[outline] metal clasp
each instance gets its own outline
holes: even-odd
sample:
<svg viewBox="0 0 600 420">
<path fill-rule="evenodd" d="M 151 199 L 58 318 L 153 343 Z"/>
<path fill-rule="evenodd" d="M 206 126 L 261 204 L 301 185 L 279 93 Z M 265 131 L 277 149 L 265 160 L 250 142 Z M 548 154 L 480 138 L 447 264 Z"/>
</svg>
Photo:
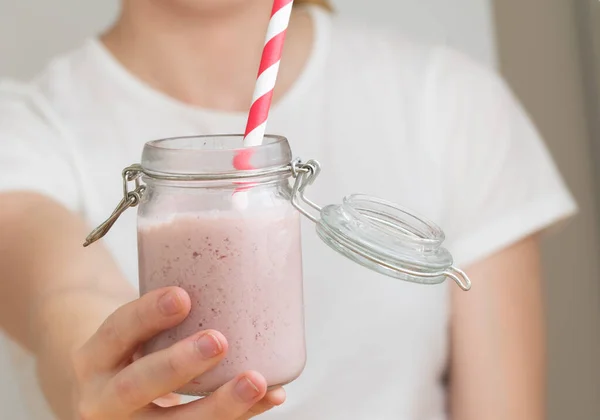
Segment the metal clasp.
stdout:
<svg viewBox="0 0 600 420">
<path fill-rule="evenodd" d="M 300 213 L 315 223 L 318 223 L 319 219 L 314 216 L 301 206 L 300 200 L 315 210 L 320 213 L 322 211 L 322 207 L 316 204 L 305 196 L 305 191 L 308 186 L 312 185 L 321 172 L 321 167 L 318 161 L 314 160 L 310 160 L 303 164 L 300 159 L 297 159 L 291 163 L 292 174 L 295 179 L 291 195 L 291 203 Z"/>
<path fill-rule="evenodd" d="M 141 165 L 135 164 L 124 169 L 122 173 L 123 187 L 123 198 L 108 219 L 91 232 L 87 237 L 83 246 L 86 247 L 99 240 L 106 235 L 117 220 L 126 210 L 132 207 L 136 207 L 140 202 L 146 186 L 141 184 L 140 179 L 143 173 Z M 134 183 L 134 190 L 129 189 L 131 181 Z"/>
</svg>

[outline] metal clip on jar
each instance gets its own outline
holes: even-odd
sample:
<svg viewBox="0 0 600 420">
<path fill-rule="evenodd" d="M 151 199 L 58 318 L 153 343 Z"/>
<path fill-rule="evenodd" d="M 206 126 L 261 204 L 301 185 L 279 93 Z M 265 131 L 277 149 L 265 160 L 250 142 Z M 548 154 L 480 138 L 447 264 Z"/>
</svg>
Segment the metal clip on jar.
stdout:
<svg viewBox="0 0 600 420">
<path fill-rule="evenodd" d="M 422 284 L 438 284 L 451 277 L 463 290 L 469 290 L 472 284 L 464 272 L 454 267 L 452 257 L 441 245 L 445 238 L 441 229 L 432 223 L 386 201 L 362 195 L 347 196 L 340 205 L 319 206 L 306 197 L 305 191 L 318 177 L 321 168 L 317 161 L 293 160 L 287 139 L 277 136 L 266 136 L 263 144 L 252 149 L 252 170 L 235 170 L 233 162 L 243 147 L 243 136 L 224 135 L 173 138 L 148 142 L 144 148 L 141 165 L 132 165 L 123 171 L 123 198 L 110 217 L 89 235 L 84 246 L 88 246 L 105 235 L 124 211 L 138 205 L 138 241 L 141 294 L 165 286 L 181 286 L 191 295 L 192 307 L 190 315 L 179 327 L 156 336 L 144 349 L 148 353 L 162 349 L 198 331 L 210 328 L 220 330 L 229 340 L 228 356 L 220 365 L 178 391 L 190 395 L 205 395 L 248 368 L 260 370 L 271 387 L 288 383 L 299 376 L 305 364 L 304 325 L 299 213 L 315 223 L 317 234 L 331 248 L 361 265 L 387 276 Z M 242 195 L 243 201 L 233 198 Z"/>
</svg>

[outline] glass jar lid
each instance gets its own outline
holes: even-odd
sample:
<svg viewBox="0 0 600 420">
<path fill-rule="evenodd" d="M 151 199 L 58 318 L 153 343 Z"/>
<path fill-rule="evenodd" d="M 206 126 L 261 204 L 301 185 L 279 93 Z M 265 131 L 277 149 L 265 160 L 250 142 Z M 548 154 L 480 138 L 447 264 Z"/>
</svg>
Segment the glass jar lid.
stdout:
<svg viewBox="0 0 600 420">
<path fill-rule="evenodd" d="M 299 164 L 306 172 L 295 171 L 296 180 L 292 193 L 292 202 L 296 208 L 315 223 L 318 236 L 332 249 L 353 261 L 367 268 L 390 277 L 421 284 L 438 284 L 451 277 L 463 290 L 471 289 L 471 281 L 463 271 L 453 266 L 453 258 L 449 251 L 442 246 L 445 236 L 442 230 L 435 224 L 420 216 L 388 201 L 365 195 L 353 195 L 345 197 L 340 205 L 328 205 L 322 208 L 309 200 L 304 193 L 307 186 L 313 183 L 321 170 L 317 161 L 310 161 L 305 164 Z M 319 218 L 314 216 L 302 206 L 301 201 L 318 212 Z"/>
<path fill-rule="evenodd" d="M 350 259 L 368 268 L 388 276 L 417 283 L 437 284 L 443 282 L 452 266 L 453 259 L 449 251 L 441 246 L 445 237 L 441 229 L 433 224 L 396 205 L 380 199 L 363 195 L 353 195 L 344 198 L 342 205 L 329 205 L 322 209 L 316 231 L 320 238 L 330 247 Z"/>
</svg>

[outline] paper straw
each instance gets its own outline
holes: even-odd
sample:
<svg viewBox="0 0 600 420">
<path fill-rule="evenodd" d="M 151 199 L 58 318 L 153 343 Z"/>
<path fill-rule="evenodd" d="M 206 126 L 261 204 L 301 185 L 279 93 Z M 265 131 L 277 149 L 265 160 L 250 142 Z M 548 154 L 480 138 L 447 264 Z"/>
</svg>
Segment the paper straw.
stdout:
<svg viewBox="0 0 600 420">
<path fill-rule="evenodd" d="M 262 144 L 266 129 L 274 91 L 278 75 L 284 43 L 293 7 L 293 0 L 274 0 L 274 2 L 263 51 L 249 115 L 245 132 L 244 147 L 250 147 Z"/>
<path fill-rule="evenodd" d="M 256 83 L 243 141 L 244 147 L 248 148 L 261 145 L 265 136 L 274 90 L 278 75 L 285 39 L 291 16 L 293 5 L 293 0 L 274 0 Z M 252 149 L 247 149 L 239 152 L 234 158 L 234 167 L 239 170 L 247 170 L 253 168 L 250 162 L 252 155 Z M 247 190 L 251 188 L 252 184 L 238 187 L 232 197 L 235 207 L 245 210 L 248 206 Z"/>
</svg>

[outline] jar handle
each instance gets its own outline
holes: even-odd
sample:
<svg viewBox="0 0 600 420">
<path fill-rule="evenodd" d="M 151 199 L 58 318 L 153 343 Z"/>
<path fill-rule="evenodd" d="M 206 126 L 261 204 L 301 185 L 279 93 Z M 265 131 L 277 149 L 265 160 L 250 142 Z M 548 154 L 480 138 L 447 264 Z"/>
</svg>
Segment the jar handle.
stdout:
<svg viewBox="0 0 600 420">
<path fill-rule="evenodd" d="M 86 247 L 99 240 L 106 235 L 120 216 L 128 209 L 132 207 L 136 207 L 140 202 L 146 187 L 140 183 L 140 178 L 142 174 L 142 169 L 140 165 L 136 164 L 125 168 L 122 173 L 123 185 L 123 192 L 124 196 L 108 219 L 101 224 L 88 235 L 83 246 Z M 136 187 L 132 190 L 129 189 L 129 182 L 134 182 Z"/>
</svg>

